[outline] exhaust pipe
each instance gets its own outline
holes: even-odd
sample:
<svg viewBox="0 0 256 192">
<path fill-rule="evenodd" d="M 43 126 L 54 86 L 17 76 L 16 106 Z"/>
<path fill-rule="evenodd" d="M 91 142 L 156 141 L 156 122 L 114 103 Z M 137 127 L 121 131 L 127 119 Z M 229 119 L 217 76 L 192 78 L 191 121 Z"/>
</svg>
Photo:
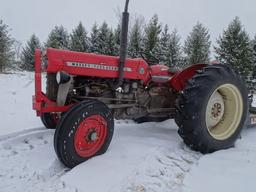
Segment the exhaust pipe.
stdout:
<svg viewBox="0 0 256 192">
<path fill-rule="evenodd" d="M 119 77 L 118 82 L 116 86 L 116 88 L 118 88 L 122 85 L 124 77 L 124 71 L 125 63 L 127 55 L 127 51 L 128 37 L 129 19 L 129 11 L 128 13 L 129 0 L 126 0 L 124 11 L 122 14 L 122 22 L 121 31 L 120 40 L 119 65 Z"/>
</svg>

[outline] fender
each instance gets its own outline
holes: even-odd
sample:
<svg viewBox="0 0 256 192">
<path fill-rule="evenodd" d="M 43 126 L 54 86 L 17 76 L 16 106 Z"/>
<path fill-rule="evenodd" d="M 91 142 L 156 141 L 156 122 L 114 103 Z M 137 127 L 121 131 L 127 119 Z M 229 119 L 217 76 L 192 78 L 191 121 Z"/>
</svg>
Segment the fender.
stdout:
<svg viewBox="0 0 256 192">
<path fill-rule="evenodd" d="M 186 68 L 182 71 L 174 75 L 169 82 L 171 86 L 174 90 L 178 92 L 182 91 L 185 87 L 188 80 L 192 78 L 195 74 L 197 70 L 200 70 L 207 66 L 207 64 L 194 64 L 196 65 L 192 65 Z"/>
</svg>

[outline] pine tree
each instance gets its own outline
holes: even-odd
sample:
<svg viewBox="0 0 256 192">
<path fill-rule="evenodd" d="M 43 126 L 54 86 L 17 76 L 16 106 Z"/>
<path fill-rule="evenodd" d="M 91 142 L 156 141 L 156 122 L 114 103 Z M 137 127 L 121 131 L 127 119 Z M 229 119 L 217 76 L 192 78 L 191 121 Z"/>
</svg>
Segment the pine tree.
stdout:
<svg viewBox="0 0 256 192">
<path fill-rule="evenodd" d="M 171 34 L 169 34 L 169 32 L 168 25 L 166 25 L 162 33 L 160 41 L 161 58 L 161 62 L 166 65 L 170 67 L 175 66 L 182 67 L 182 55 L 180 42 L 180 38 L 177 33 L 178 33 L 176 29 L 173 30 Z"/>
<path fill-rule="evenodd" d="M 137 58 L 141 56 L 140 53 L 141 53 L 143 36 L 142 33 L 141 21 L 138 19 L 136 19 L 134 25 L 132 26 L 129 39 L 130 39 L 128 47 L 128 56 L 132 58 Z"/>
<path fill-rule="evenodd" d="M 114 56 L 116 53 L 116 42 L 115 35 L 112 29 L 109 29 L 107 35 L 105 42 L 106 42 L 106 46 L 104 51 L 103 54 Z"/>
<path fill-rule="evenodd" d="M 114 50 L 114 55 L 117 56 L 119 55 L 120 45 L 121 30 L 121 26 L 122 25 L 118 24 L 116 29 L 114 31 L 114 43 L 115 41 Z"/>
<path fill-rule="evenodd" d="M 148 25 L 146 26 L 145 31 L 145 36 L 143 42 L 144 45 L 143 46 L 144 50 L 143 50 L 148 61 L 152 63 L 157 61 L 154 60 L 161 58 L 160 57 L 160 47 L 159 49 L 160 43 L 160 34 L 162 30 L 161 24 L 159 24 L 158 17 L 157 15 L 154 15 L 151 19 Z"/>
<path fill-rule="evenodd" d="M 111 51 L 108 50 L 109 46 L 108 48 L 108 42 L 109 44 L 108 40 L 110 33 L 108 26 L 106 22 L 104 22 L 99 29 L 98 39 L 99 39 L 100 54 L 106 54 Z"/>
<path fill-rule="evenodd" d="M 12 62 L 14 58 L 13 57 L 14 54 L 13 53 L 12 48 L 14 41 L 10 36 L 9 33 L 9 28 L 6 24 L 5 25 L 1 19 L 0 21 L 0 72 L 2 72 L 6 69 L 4 68 L 10 67 L 11 63 Z"/>
<path fill-rule="evenodd" d="M 29 71 L 33 71 L 34 69 L 34 61 L 35 63 L 34 57 L 35 51 L 36 49 L 41 47 L 39 39 L 37 38 L 35 34 L 33 34 L 29 40 L 27 42 L 25 46 L 22 50 L 21 55 L 21 69 L 23 69 Z"/>
<path fill-rule="evenodd" d="M 95 53 L 102 54 L 106 54 L 110 53 L 113 54 L 113 50 L 109 50 L 109 44 L 114 42 L 112 42 L 112 41 L 114 37 L 113 33 L 108 27 L 107 23 L 105 22 L 98 28 L 97 24 L 94 24 L 93 28 L 92 29 L 90 41 L 91 45 L 90 51 Z M 114 49 L 114 47 L 110 48 L 113 49 Z M 110 37 L 111 39 L 111 40 L 109 39 Z"/>
<path fill-rule="evenodd" d="M 69 49 L 69 35 L 66 29 L 61 25 L 62 26 L 55 26 L 55 27 L 50 33 L 48 37 L 48 39 L 46 43 L 46 47 L 56 48 L 61 49 Z"/>
<path fill-rule="evenodd" d="M 217 58 L 221 63 L 233 66 L 236 70 L 240 72 L 240 74 L 244 76 L 246 79 L 251 72 L 252 68 L 252 56 L 253 58 L 251 44 L 249 36 L 243 28 L 243 27 L 238 17 L 236 17 L 229 25 L 228 27 L 219 38 L 217 41 L 218 47 L 214 47 L 217 54 Z"/>
<path fill-rule="evenodd" d="M 184 49 L 185 57 L 187 65 L 188 64 L 207 63 L 209 63 L 210 57 L 209 59 L 211 42 L 210 40 L 210 36 L 207 28 L 202 25 L 202 24 L 198 22 L 193 28 L 192 31 L 187 38 L 185 42 Z"/>
<path fill-rule="evenodd" d="M 182 54 L 182 48 L 180 43 L 180 39 L 182 39 L 178 36 L 178 32 L 177 29 L 174 29 L 171 34 L 170 37 L 169 49 L 170 53 L 170 59 L 169 66 L 185 67 L 184 66 L 184 61 Z"/>
<path fill-rule="evenodd" d="M 255 34 L 253 41 L 252 39 L 252 43 L 253 57 L 252 63 L 253 67 L 253 78 L 256 79 L 256 36 Z"/>
<path fill-rule="evenodd" d="M 171 61 L 170 60 L 170 51 L 169 47 L 170 43 L 170 37 L 168 25 L 165 25 L 165 26 L 161 35 L 161 36 L 159 44 L 159 49 L 161 50 L 160 57 L 160 63 L 162 63 L 166 65 L 170 65 Z"/>
<path fill-rule="evenodd" d="M 97 24 L 95 23 L 92 28 L 90 36 L 90 49 L 89 47 L 90 52 L 96 53 L 100 53 L 101 49 L 100 51 L 101 47 L 100 49 L 99 34 L 99 30 Z"/>
<path fill-rule="evenodd" d="M 87 52 L 89 49 L 89 41 L 87 35 L 87 33 L 84 27 L 81 22 L 80 22 L 78 26 L 75 28 L 70 36 L 71 37 L 70 48 L 73 51 L 83 52 Z"/>
</svg>

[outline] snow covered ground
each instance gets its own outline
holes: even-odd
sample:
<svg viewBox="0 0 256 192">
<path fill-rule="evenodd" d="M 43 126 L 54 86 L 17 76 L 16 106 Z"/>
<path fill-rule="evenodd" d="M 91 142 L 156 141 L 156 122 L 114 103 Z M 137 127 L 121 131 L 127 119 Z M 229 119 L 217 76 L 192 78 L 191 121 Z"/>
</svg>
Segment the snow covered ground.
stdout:
<svg viewBox="0 0 256 192">
<path fill-rule="evenodd" d="M 235 148 L 204 156 L 189 149 L 183 144 L 177 133 L 177 127 L 172 120 L 161 123 L 146 123 L 138 125 L 131 121 L 122 120 L 115 123 L 115 133 L 110 147 L 106 154 L 92 159 L 70 170 L 66 168 L 57 160 L 53 147 L 53 137 L 54 131 L 45 129 L 40 121 L 32 110 L 31 99 L 33 92 L 33 75 L 29 73 L 21 74 L 6 75 L 0 74 L 0 174 L 0 192 L 35 192 L 40 191 L 55 192 L 121 192 L 168 192 L 166 191 L 177 192 L 223 191 L 228 192 L 253 191 L 255 187 L 254 180 L 256 169 L 256 128 L 251 128 L 244 131 L 242 139 L 238 141 Z"/>
</svg>

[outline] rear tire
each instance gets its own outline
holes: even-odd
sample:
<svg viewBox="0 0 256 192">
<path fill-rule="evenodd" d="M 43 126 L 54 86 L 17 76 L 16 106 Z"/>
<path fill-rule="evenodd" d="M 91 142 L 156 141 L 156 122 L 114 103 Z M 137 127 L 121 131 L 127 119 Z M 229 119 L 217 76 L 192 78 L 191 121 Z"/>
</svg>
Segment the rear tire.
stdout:
<svg viewBox="0 0 256 192">
<path fill-rule="evenodd" d="M 176 115 L 175 120 L 179 128 L 178 132 L 185 144 L 193 149 L 202 153 L 208 153 L 227 148 L 233 147 L 242 130 L 246 119 L 248 107 L 247 99 L 248 99 L 246 88 L 243 81 L 238 74 L 233 71 L 229 66 L 219 64 L 221 65 L 212 65 L 205 67 L 202 71 L 198 71 L 194 77 L 188 81 L 187 86 L 179 96 L 176 103 Z"/>
<path fill-rule="evenodd" d="M 113 115 L 110 109 L 103 103 L 95 100 L 85 101 L 75 106 L 68 111 L 63 117 L 57 126 L 56 131 L 54 137 L 54 145 L 55 151 L 58 157 L 63 164 L 68 167 L 72 168 L 81 163 L 95 156 L 100 155 L 106 152 L 111 142 L 114 130 L 114 120 Z"/>
</svg>

